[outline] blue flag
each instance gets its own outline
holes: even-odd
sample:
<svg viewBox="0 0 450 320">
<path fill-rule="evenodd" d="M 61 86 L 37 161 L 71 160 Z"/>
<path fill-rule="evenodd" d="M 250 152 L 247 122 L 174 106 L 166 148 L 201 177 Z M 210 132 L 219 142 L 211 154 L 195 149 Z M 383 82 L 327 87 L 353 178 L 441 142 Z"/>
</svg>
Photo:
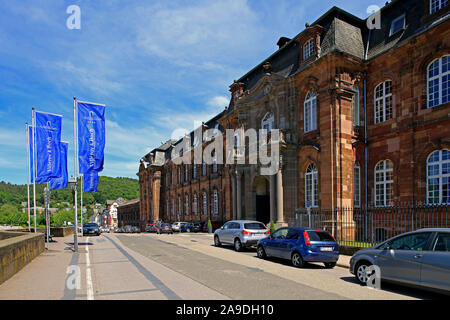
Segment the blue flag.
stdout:
<svg viewBox="0 0 450 320">
<path fill-rule="evenodd" d="M 104 158 L 105 136 L 105 107 L 100 105 L 78 102 L 78 148 L 79 172 L 83 174 L 93 171 L 100 172 L 103 170 Z"/>
<path fill-rule="evenodd" d="M 55 115 L 39 112 L 35 112 L 35 125 L 36 123 L 35 138 L 36 176 L 46 180 L 46 182 L 53 178 L 57 178 L 62 175 L 61 168 L 61 152 L 60 148 L 61 142 L 61 138 L 62 116 Z"/>
<path fill-rule="evenodd" d="M 92 172 L 85 173 L 83 177 L 83 187 L 84 185 L 83 191 L 87 193 L 93 193 L 97 192 L 97 190 L 99 179 L 98 172 L 96 171 L 90 171 Z"/>
<path fill-rule="evenodd" d="M 30 159 L 30 164 L 29 162 L 30 168 L 30 183 L 32 184 L 34 180 L 34 176 L 33 171 L 34 173 L 33 162 L 33 128 L 31 125 L 28 127 L 29 131 L 29 139 Z M 36 183 L 45 183 L 49 180 L 44 178 L 39 177 L 36 177 Z"/>
<path fill-rule="evenodd" d="M 52 178 L 50 181 L 50 188 L 53 189 L 64 189 L 67 187 L 68 183 L 68 174 L 67 161 L 68 143 L 66 142 L 61 142 L 61 166 L 62 176 L 58 178 Z"/>
</svg>

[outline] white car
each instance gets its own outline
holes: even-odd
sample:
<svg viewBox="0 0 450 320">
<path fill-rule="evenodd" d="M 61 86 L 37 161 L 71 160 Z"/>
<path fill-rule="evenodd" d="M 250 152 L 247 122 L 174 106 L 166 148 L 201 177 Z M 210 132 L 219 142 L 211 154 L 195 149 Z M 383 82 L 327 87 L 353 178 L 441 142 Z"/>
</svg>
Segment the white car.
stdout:
<svg viewBox="0 0 450 320">
<path fill-rule="evenodd" d="M 187 222 L 174 222 L 172 225 L 172 230 L 175 232 L 181 232 L 181 225 L 183 224 L 187 224 Z"/>
</svg>

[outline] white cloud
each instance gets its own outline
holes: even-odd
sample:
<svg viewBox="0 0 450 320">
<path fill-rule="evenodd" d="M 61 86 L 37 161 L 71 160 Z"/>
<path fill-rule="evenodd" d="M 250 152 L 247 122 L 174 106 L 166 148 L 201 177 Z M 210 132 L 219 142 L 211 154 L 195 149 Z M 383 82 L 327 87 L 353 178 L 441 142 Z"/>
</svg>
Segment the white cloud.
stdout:
<svg viewBox="0 0 450 320">
<path fill-rule="evenodd" d="M 216 108 L 224 108 L 224 107 L 229 105 L 229 98 L 228 98 L 224 96 L 216 96 L 212 98 L 206 103 L 211 107 Z"/>
</svg>

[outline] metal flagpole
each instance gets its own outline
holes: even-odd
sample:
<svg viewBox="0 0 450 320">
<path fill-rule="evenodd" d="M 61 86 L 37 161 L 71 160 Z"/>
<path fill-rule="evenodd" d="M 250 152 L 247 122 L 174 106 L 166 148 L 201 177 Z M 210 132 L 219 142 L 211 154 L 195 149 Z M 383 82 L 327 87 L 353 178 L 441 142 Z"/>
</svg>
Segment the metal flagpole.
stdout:
<svg viewBox="0 0 450 320">
<path fill-rule="evenodd" d="M 28 214 L 28 231 L 31 232 L 31 218 L 30 199 L 30 151 L 29 126 L 27 122 L 26 124 L 26 134 L 27 154 L 27 194 Z"/>
<path fill-rule="evenodd" d="M 33 155 L 33 194 L 34 200 L 33 198 L 34 204 L 34 233 L 38 232 L 37 231 L 36 210 L 36 158 L 37 154 L 36 149 L 36 141 L 35 137 L 36 133 L 35 108 L 32 108 L 32 136 L 33 142 L 32 140 L 33 149 L 32 147 Z"/>
<path fill-rule="evenodd" d="M 78 137 L 77 126 L 78 122 L 77 115 L 77 100 L 75 96 L 74 99 L 74 177 L 76 182 L 78 178 L 77 169 L 78 145 Z M 78 231 L 77 211 L 78 213 L 77 204 L 77 188 L 75 188 L 74 193 L 74 204 L 75 208 L 74 213 L 75 211 L 74 218 L 74 224 L 75 228 L 74 235 L 74 247 L 75 251 L 78 251 L 78 241 L 77 237 Z"/>
<path fill-rule="evenodd" d="M 83 229 L 83 201 L 84 183 L 84 174 L 81 174 L 80 177 L 81 183 L 80 194 L 81 192 L 80 203 L 81 208 L 80 212 L 81 216 L 81 220 L 80 224 Z"/>
</svg>

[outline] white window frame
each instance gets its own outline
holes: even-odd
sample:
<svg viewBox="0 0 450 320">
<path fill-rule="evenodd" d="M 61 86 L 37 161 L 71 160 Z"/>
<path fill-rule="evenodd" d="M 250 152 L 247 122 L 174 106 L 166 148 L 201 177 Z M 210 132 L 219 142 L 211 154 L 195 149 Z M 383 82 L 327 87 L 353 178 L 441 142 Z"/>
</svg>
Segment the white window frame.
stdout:
<svg viewBox="0 0 450 320">
<path fill-rule="evenodd" d="M 304 104 L 304 132 L 309 132 L 317 129 L 317 99 L 316 95 L 314 91 L 309 91 L 307 95 L 306 96 Z"/>
<path fill-rule="evenodd" d="M 319 196 L 318 187 L 318 171 L 316 167 L 312 162 L 307 168 L 305 172 L 305 207 L 316 208 L 318 207 L 318 194 Z M 309 205 L 308 207 L 308 203 L 309 201 Z"/>
<path fill-rule="evenodd" d="M 446 103 L 450 101 L 450 97 L 446 97 L 447 101 L 443 102 L 443 93 L 444 77 L 446 77 L 448 82 L 450 82 L 450 55 L 446 55 L 434 60 L 428 65 L 427 70 L 427 107 L 430 108 Z M 437 94 L 439 95 L 437 104 L 431 105 L 430 100 L 430 81 L 437 81 L 437 90 L 438 90 Z M 431 66 L 436 63 L 438 64 L 438 74 L 430 78 L 430 70 Z M 443 61 L 445 57 L 447 61 L 447 71 L 443 73 Z M 447 88 L 448 95 L 450 95 L 449 91 L 450 89 L 450 83 Z"/>
<path fill-rule="evenodd" d="M 375 86 L 374 93 L 374 122 L 375 124 L 387 121 L 393 118 L 393 103 L 392 84 L 392 80 L 387 80 Z M 377 89 L 382 87 L 382 95 L 379 97 L 377 97 Z M 390 93 L 386 93 L 387 83 L 390 83 L 390 87 L 391 89 Z M 377 117 L 378 110 L 380 110 L 381 117 Z M 387 111 L 389 111 L 390 116 L 387 118 Z M 390 100 L 390 106 L 386 105 Z"/>
<path fill-rule="evenodd" d="M 303 47 L 303 59 L 306 60 L 312 56 L 313 56 L 315 51 L 314 44 L 314 38 L 312 38 L 305 42 L 305 43 Z"/>
<path fill-rule="evenodd" d="M 206 215 L 208 214 L 207 196 L 207 193 L 205 192 L 203 192 L 203 214 Z"/>
<path fill-rule="evenodd" d="M 430 0 L 430 14 L 432 14 L 440 10 L 446 6 L 448 5 L 448 0 Z M 436 4 L 434 7 L 433 4 Z"/>
<path fill-rule="evenodd" d="M 407 15 L 403 14 L 402 15 L 398 17 L 392 21 L 390 29 L 390 33 L 389 36 L 391 36 L 397 33 L 406 28 L 406 16 Z M 395 31 L 393 29 L 395 23 L 396 23 L 400 20 L 402 20 L 403 18 L 403 25 L 399 30 Z"/>
<path fill-rule="evenodd" d="M 427 178 L 426 182 L 427 188 L 427 204 L 431 205 L 450 204 L 450 197 L 447 202 L 443 202 L 443 179 L 450 179 L 450 157 L 447 159 L 443 159 L 443 151 L 450 152 L 450 150 L 446 149 L 436 150 L 429 154 L 427 158 L 426 169 Z M 438 186 L 438 202 L 430 201 L 430 197 L 429 182 L 430 179 L 439 179 Z M 438 165 L 438 173 L 436 174 L 430 175 L 429 167 Z M 438 161 L 430 162 L 430 158 L 437 152 L 439 157 Z M 446 174 L 443 173 L 443 166 L 446 166 L 448 170 Z"/>
<path fill-rule="evenodd" d="M 361 207 L 361 176 L 360 174 L 361 170 L 360 166 L 358 162 L 356 162 L 354 166 L 354 207 L 359 208 Z"/>
<path fill-rule="evenodd" d="M 274 122 L 275 120 L 273 112 L 268 112 L 263 118 L 261 121 L 261 128 L 267 130 L 267 132 L 269 132 L 274 129 Z"/>
<path fill-rule="evenodd" d="M 393 181 L 394 176 L 393 174 L 394 170 L 392 161 L 388 159 L 379 161 L 374 168 L 374 201 L 375 207 L 387 207 L 393 205 L 394 193 L 394 179 Z M 381 203 L 377 202 L 378 193 L 377 192 L 377 186 L 381 186 L 383 191 L 383 198 L 381 201 Z M 390 195 L 392 202 L 388 204 L 388 197 L 387 195 L 388 185 L 391 185 L 391 195 Z M 377 173 L 382 174 L 382 180 L 377 181 Z M 386 176 L 388 173 L 392 173 L 392 180 L 388 180 Z M 382 168 L 377 167 L 382 164 Z M 387 164 L 390 164 L 390 167 L 388 168 Z"/>
<path fill-rule="evenodd" d="M 218 215 L 219 213 L 218 191 L 216 190 L 214 190 L 213 197 L 213 213 L 214 215 Z"/>
</svg>

